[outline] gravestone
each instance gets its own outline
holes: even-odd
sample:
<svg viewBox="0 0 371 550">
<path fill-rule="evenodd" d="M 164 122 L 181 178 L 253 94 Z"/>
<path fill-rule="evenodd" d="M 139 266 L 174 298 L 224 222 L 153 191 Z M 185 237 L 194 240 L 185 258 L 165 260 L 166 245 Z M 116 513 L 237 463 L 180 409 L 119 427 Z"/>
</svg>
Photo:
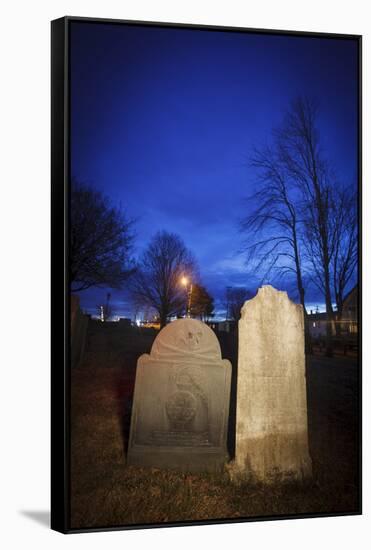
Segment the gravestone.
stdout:
<svg viewBox="0 0 371 550">
<path fill-rule="evenodd" d="M 214 333 L 205 323 L 192 319 L 181 319 L 173 322 L 162 329 L 155 339 L 150 354 L 144 354 L 138 359 L 128 451 L 128 464 L 149 467 L 176 469 L 183 471 L 219 471 L 228 459 L 226 442 L 229 407 L 231 371 L 231 362 L 222 359 L 219 343 Z"/>
<path fill-rule="evenodd" d="M 86 337 L 88 324 L 88 316 L 83 314 L 80 308 L 79 296 L 71 294 L 70 298 L 71 316 L 70 314 L 71 340 L 71 345 L 70 349 L 71 357 L 71 367 L 74 368 L 78 366 L 82 360 L 84 354 Z"/>
<path fill-rule="evenodd" d="M 288 297 L 286 292 L 279 291 L 270 286 L 262 286 L 255 297 L 244 304 L 239 323 L 239 339 L 236 428 L 236 453 L 235 460 L 230 470 L 232 478 L 246 478 L 267 483 L 279 480 L 302 480 L 311 476 L 311 461 L 308 448 L 306 382 L 305 371 L 303 306 L 294 304 Z"/>
</svg>

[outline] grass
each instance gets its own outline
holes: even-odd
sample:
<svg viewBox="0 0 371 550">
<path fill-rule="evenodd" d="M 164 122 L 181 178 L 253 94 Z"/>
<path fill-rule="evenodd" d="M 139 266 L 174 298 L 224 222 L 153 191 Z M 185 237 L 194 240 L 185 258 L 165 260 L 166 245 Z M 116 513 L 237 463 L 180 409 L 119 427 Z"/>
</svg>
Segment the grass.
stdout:
<svg viewBox="0 0 371 550">
<path fill-rule="evenodd" d="M 246 484 L 236 485 L 230 482 L 228 474 L 184 474 L 156 469 L 143 469 L 126 465 L 125 454 L 129 430 L 132 395 L 134 387 L 136 362 L 139 355 L 150 350 L 155 333 L 149 330 L 143 333 L 124 331 L 117 325 L 90 323 L 86 351 L 82 364 L 72 372 L 71 391 L 71 527 L 77 529 L 95 527 L 216 519 L 301 514 L 356 512 L 358 508 L 357 373 L 355 358 L 312 358 L 307 368 L 308 394 L 308 420 L 310 448 L 313 464 L 313 480 L 306 485 L 288 483 L 272 486 Z"/>
</svg>

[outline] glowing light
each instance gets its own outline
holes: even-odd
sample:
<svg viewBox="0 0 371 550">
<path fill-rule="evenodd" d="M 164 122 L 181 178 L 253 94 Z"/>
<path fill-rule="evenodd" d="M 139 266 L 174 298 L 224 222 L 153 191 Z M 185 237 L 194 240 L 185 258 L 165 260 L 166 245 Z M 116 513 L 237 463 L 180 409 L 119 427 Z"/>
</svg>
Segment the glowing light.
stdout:
<svg viewBox="0 0 371 550">
<path fill-rule="evenodd" d="M 181 284 L 185 286 L 189 285 L 188 284 L 188 278 L 184 276 L 181 279 Z"/>
</svg>

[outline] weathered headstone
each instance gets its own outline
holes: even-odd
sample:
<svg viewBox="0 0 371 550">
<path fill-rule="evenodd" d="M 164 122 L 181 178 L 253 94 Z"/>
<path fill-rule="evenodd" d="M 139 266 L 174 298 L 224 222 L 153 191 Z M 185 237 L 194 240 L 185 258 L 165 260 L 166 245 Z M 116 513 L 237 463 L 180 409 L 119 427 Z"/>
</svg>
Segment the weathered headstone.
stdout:
<svg viewBox="0 0 371 550">
<path fill-rule="evenodd" d="M 80 308 L 79 296 L 72 294 L 70 303 L 71 311 L 70 328 L 71 326 L 71 345 L 70 349 L 71 357 L 71 367 L 73 368 L 78 366 L 82 359 L 84 353 L 86 336 L 88 324 L 88 316 L 83 314 Z"/>
<path fill-rule="evenodd" d="M 311 461 L 308 448 L 306 387 L 304 344 L 304 323 L 302 306 L 294 304 L 288 297 L 286 292 L 278 291 L 270 286 L 262 286 L 255 297 L 244 304 L 239 323 L 239 346 L 237 392 L 236 443 L 235 461 L 231 469 L 231 476 L 237 478 L 241 477 L 269 483 L 277 480 L 296 479 L 302 480 L 311 475 Z"/>
<path fill-rule="evenodd" d="M 231 366 L 230 361 L 222 360 L 219 343 L 214 333 L 205 323 L 192 319 L 179 319 L 164 327 L 154 341 L 150 355 L 145 354 L 138 359 L 128 452 L 128 463 L 143 466 L 176 469 L 184 471 L 216 471 L 222 468 L 228 457 L 226 442 L 230 392 Z"/>
</svg>

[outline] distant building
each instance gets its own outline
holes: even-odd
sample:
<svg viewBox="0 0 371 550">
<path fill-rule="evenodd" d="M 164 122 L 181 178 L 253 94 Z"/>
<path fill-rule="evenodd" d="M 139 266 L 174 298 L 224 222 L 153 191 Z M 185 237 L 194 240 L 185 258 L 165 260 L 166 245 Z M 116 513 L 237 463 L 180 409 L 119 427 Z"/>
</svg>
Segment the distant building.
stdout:
<svg viewBox="0 0 371 550">
<path fill-rule="evenodd" d="M 142 321 L 139 326 L 145 328 L 152 328 L 158 330 L 160 330 L 161 326 L 160 327 L 160 322 L 154 321 Z"/>
<path fill-rule="evenodd" d="M 232 321 L 228 320 L 223 320 L 225 321 L 213 321 L 206 323 L 216 332 L 227 332 L 227 333 L 231 332 L 233 328 L 237 324 Z"/>
<path fill-rule="evenodd" d="M 321 338 L 326 336 L 327 318 L 327 313 L 313 312 L 311 311 L 308 316 L 308 321 L 309 331 L 310 335 L 314 338 Z"/>
<path fill-rule="evenodd" d="M 356 285 L 346 296 L 344 299 L 342 316 L 341 323 L 341 333 L 358 334 L 358 285 Z"/>
<path fill-rule="evenodd" d="M 342 317 L 341 320 L 335 310 L 332 325 L 332 335 L 343 336 L 356 335 L 358 332 L 358 286 L 356 285 L 344 298 Z M 321 338 L 326 336 L 327 317 L 327 313 L 313 312 L 311 311 L 308 315 L 308 323 L 310 335 L 314 338 Z"/>
</svg>

